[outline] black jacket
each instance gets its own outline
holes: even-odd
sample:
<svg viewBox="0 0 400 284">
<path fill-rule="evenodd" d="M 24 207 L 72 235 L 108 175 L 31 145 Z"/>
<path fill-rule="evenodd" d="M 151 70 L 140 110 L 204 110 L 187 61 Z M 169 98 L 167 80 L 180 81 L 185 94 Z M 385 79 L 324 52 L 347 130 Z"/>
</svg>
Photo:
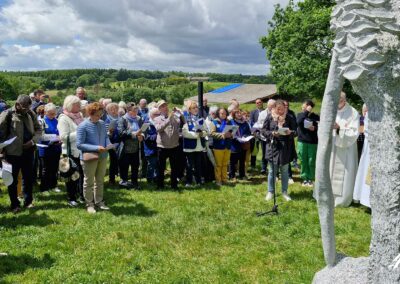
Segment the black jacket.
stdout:
<svg viewBox="0 0 400 284">
<path fill-rule="evenodd" d="M 314 144 L 318 144 L 318 125 L 317 121 L 321 120 L 320 119 L 320 118 L 317 114 L 308 112 L 309 111 L 305 111 L 300 113 L 297 115 L 297 119 L 298 129 L 297 127 L 298 135 L 298 141 L 304 143 Z M 315 127 L 315 131 L 312 131 L 304 127 L 304 122 L 306 119 L 313 122 L 313 126 Z"/>
<path fill-rule="evenodd" d="M 268 161 L 278 165 L 285 165 L 293 161 L 294 157 L 295 149 L 294 138 L 297 132 L 295 119 L 291 115 L 287 115 L 283 127 L 287 127 L 294 132 L 289 135 L 285 136 L 273 137 L 272 132 L 278 130 L 277 122 L 274 121 L 271 114 L 269 114 L 264 122 L 263 127 L 261 131 L 262 135 L 267 138 L 266 147 L 266 152 L 265 157 Z"/>
<path fill-rule="evenodd" d="M 251 110 L 250 117 L 250 123 L 252 127 L 258 120 L 259 115 L 262 110 L 263 112 L 262 108 L 260 111 L 260 109 L 256 109 L 252 111 Z"/>
</svg>

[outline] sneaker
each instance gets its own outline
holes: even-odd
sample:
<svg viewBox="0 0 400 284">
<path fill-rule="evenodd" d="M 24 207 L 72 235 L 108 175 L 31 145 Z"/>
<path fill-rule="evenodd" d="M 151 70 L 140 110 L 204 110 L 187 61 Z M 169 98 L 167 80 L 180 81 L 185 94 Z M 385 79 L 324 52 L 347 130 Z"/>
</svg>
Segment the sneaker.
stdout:
<svg viewBox="0 0 400 284">
<path fill-rule="evenodd" d="M 68 204 L 69 206 L 74 207 L 78 206 L 79 204 L 75 201 L 69 201 Z"/>
<path fill-rule="evenodd" d="M 269 192 L 268 192 L 265 199 L 266 200 L 268 201 L 273 199 L 273 193 Z"/>
<path fill-rule="evenodd" d="M 86 203 L 84 199 L 82 198 L 78 198 L 77 202 L 80 204 L 85 204 Z"/>
<path fill-rule="evenodd" d="M 31 204 L 25 204 L 24 207 L 30 209 L 35 207 L 33 203 L 29 203 Z"/>
<path fill-rule="evenodd" d="M 93 206 L 89 206 L 88 208 L 87 206 L 87 212 L 91 214 L 97 213 L 96 212 L 96 211 L 94 207 Z"/>
<path fill-rule="evenodd" d="M 99 205 L 101 206 L 98 206 L 99 209 L 104 210 L 110 210 L 110 208 L 104 205 Z"/>
<path fill-rule="evenodd" d="M 282 196 L 285 200 L 286 201 L 291 201 L 292 200 L 290 196 L 285 192 L 281 194 L 283 195 Z"/>
<path fill-rule="evenodd" d="M 308 182 L 307 186 L 312 188 L 313 186 L 314 188 L 314 183 L 312 181 L 308 181 Z"/>
<path fill-rule="evenodd" d="M 307 181 L 303 181 L 301 185 L 303 187 L 308 187 L 309 186 L 309 182 Z"/>
<path fill-rule="evenodd" d="M 12 212 L 15 214 L 17 214 L 21 212 L 21 208 L 19 207 L 15 207 L 17 208 L 12 209 Z"/>
<path fill-rule="evenodd" d="M 125 189 L 129 188 L 129 183 L 127 181 L 121 180 L 119 183 L 119 187 L 121 188 L 125 188 Z"/>
<path fill-rule="evenodd" d="M 57 187 L 52 190 L 57 193 L 63 192 L 60 190 L 62 189 L 60 189 Z"/>
<path fill-rule="evenodd" d="M 186 188 L 191 188 L 192 186 L 193 185 L 188 183 L 186 184 L 185 185 Z"/>
<path fill-rule="evenodd" d="M 288 179 L 288 184 L 291 184 L 289 185 L 294 184 L 294 180 L 291 178 Z"/>
</svg>

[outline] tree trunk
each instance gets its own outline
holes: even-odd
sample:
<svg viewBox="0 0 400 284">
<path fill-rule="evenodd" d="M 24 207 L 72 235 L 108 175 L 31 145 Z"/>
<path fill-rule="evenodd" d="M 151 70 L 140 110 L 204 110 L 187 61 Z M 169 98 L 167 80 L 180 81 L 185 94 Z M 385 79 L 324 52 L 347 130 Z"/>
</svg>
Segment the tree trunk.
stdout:
<svg viewBox="0 0 400 284">
<path fill-rule="evenodd" d="M 340 93 L 342 89 L 344 80 L 341 75 L 341 71 L 338 67 L 337 52 L 333 49 L 332 58 L 326 87 L 323 99 L 321 111 L 321 119 L 318 132 L 319 139 L 316 164 L 316 180 L 315 193 L 318 204 L 318 208 L 325 261 L 328 266 L 333 266 L 336 261 L 336 251 L 334 227 L 334 199 L 330 177 L 329 167 L 332 148 L 332 130 L 336 117 Z"/>
</svg>

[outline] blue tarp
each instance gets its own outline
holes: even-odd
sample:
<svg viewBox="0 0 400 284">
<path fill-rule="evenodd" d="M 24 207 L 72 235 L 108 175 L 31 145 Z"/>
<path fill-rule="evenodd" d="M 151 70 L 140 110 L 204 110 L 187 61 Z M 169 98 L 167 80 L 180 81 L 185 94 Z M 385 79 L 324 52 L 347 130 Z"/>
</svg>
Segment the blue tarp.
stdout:
<svg viewBox="0 0 400 284">
<path fill-rule="evenodd" d="M 211 93 L 223 93 L 239 87 L 243 85 L 242 83 L 237 83 L 239 84 L 232 84 L 215 90 L 210 92 Z"/>
</svg>

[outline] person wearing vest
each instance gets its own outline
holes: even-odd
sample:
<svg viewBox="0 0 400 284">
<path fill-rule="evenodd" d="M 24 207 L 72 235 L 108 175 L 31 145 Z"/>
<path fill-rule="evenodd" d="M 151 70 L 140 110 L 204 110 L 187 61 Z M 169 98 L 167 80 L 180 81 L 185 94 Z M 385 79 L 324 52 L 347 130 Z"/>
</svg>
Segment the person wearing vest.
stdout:
<svg viewBox="0 0 400 284">
<path fill-rule="evenodd" d="M 104 178 L 106 174 L 108 151 L 107 149 L 111 144 L 107 134 L 104 121 L 100 119 L 103 113 L 103 106 L 97 102 L 87 104 L 86 111 L 88 117 L 78 126 L 77 133 L 77 147 L 81 152 L 80 158 L 84 174 L 84 195 L 86 203 L 87 211 L 90 214 L 96 213 L 95 205 L 99 210 L 110 210 L 105 204 L 103 198 Z"/>
<path fill-rule="evenodd" d="M 232 114 L 233 119 L 231 124 L 239 126 L 239 128 L 235 134 L 235 136 L 232 141 L 231 147 L 231 151 L 229 173 L 229 178 L 234 179 L 236 175 L 236 166 L 239 161 L 239 179 L 246 179 L 245 172 L 245 165 L 246 153 L 250 147 L 246 148 L 246 145 L 250 146 L 249 143 L 251 142 L 242 143 L 236 138 L 244 138 L 251 135 L 250 127 L 248 123 L 242 119 L 242 114 L 241 110 L 235 110 Z"/>
<path fill-rule="evenodd" d="M 58 123 L 56 116 L 57 111 L 56 106 L 52 103 L 50 103 L 45 105 L 45 117 L 41 120 L 42 124 L 42 138 L 40 142 L 43 145 L 49 146 L 47 147 L 39 147 L 39 156 L 41 160 L 42 167 L 42 171 L 40 189 L 41 192 L 47 192 L 51 189 L 57 192 L 61 192 L 57 187 L 58 168 L 61 152 L 61 143 L 57 127 Z"/>
<path fill-rule="evenodd" d="M 156 104 L 160 112 L 160 115 L 154 119 L 154 124 L 157 131 L 157 146 L 158 150 L 159 174 L 157 184 L 158 189 L 164 189 L 164 177 L 167 157 L 169 159 L 171 171 L 171 189 L 178 189 L 178 174 L 179 142 L 179 135 L 181 123 L 186 122 L 180 110 L 174 108 L 173 112 L 169 112 L 168 105 L 163 99 Z"/>
<path fill-rule="evenodd" d="M 42 133 L 41 127 L 34 113 L 30 110 L 31 104 L 31 100 L 29 96 L 25 95 L 20 95 L 17 99 L 14 107 L 0 114 L 0 140 L 4 141 L 11 138 L 16 137 L 13 143 L 4 148 L 5 160 L 12 165 L 12 169 L 13 183 L 8 187 L 8 191 L 11 203 L 11 210 L 15 213 L 21 212 L 20 203 L 17 192 L 18 175 L 21 169 L 24 182 L 24 187 L 23 191 L 24 197 L 24 207 L 30 208 L 33 207 L 33 196 L 32 192 L 33 186 L 33 166 L 35 145 L 41 137 Z"/>
<path fill-rule="evenodd" d="M 114 143 L 119 143 L 119 137 L 117 127 L 119 118 L 118 113 L 119 108 L 117 103 L 109 103 L 106 107 L 106 115 L 105 124 L 107 133 L 111 143 L 116 144 Z M 109 157 L 109 185 L 115 185 L 116 181 L 116 176 L 118 176 L 119 170 L 117 150 L 115 149 L 108 149 Z"/>
<path fill-rule="evenodd" d="M 147 171 L 146 175 L 148 183 L 152 183 L 157 181 L 158 173 L 158 168 L 157 145 L 157 131 L 154 125 L 154 119 L 160 115 L 158 108 L 152 108 L 149 112 L 148 120 L 145 122 L 150 124 L 148 128 L 145 133 L 144 140 L 144 151 L 145 157 L 147 161 Z"/>
<path fill-rule="evenodd" d="M 230 159 L 231 152 L 232 132 L 229 131 L 225 133 L 223 132 L 226 126 L 231 124 L 230 120 L 227 119 L 227 115 L 228 113 L 226 109 L 220 108 L 217 112 L 217 117 L 210 126 L 210 132 L 213 139 L 213 151 L 216 165 L 215 170 L 215 176 L 216 184 L 220 186 L 228 181 L 228 177 L 227 172 Z"/>
<path fill-rule="evenodd" d="M 202 170 L 201 166 L 202 160 L 202 156 L 205 149 L 205 137 L 207 134 L 207 132 L 204 127 L 205 127 L 204 119 L 199 117 L 199 109 L 197 103 L 192 102 L 188 109 L 189 113 L 188 119 L 182 129 L 183 139 L 183 150 L 186 155 L 186 187 L 191 187 L 193 180 L 193 174 L 197 185 L 203 184 L 202 177 Z"/>
<path fill-rule="evenodd" d="M 140 160 L 139 154 L 140 152 L 140 144 L 143 140 L 143 135 L 141 131 L 142 123 L 143 123 L 141 119 L 138 115 L 138 107 L 133 103 L 127 103 L 127 113 L 122 117 L 120 119 L 118 123 L 118 133 L 119 133 L 121 142 L 119 148 L 118 153 L 120 168 L 120 175 L 121 179 L 120 184 L 120 188 L 132 189 L 140 189 L 138 182 L 138 175 Z M 131 169 L 131 182 L 128 181 L 128 174 L 129 166 Z"/>
</svg>

